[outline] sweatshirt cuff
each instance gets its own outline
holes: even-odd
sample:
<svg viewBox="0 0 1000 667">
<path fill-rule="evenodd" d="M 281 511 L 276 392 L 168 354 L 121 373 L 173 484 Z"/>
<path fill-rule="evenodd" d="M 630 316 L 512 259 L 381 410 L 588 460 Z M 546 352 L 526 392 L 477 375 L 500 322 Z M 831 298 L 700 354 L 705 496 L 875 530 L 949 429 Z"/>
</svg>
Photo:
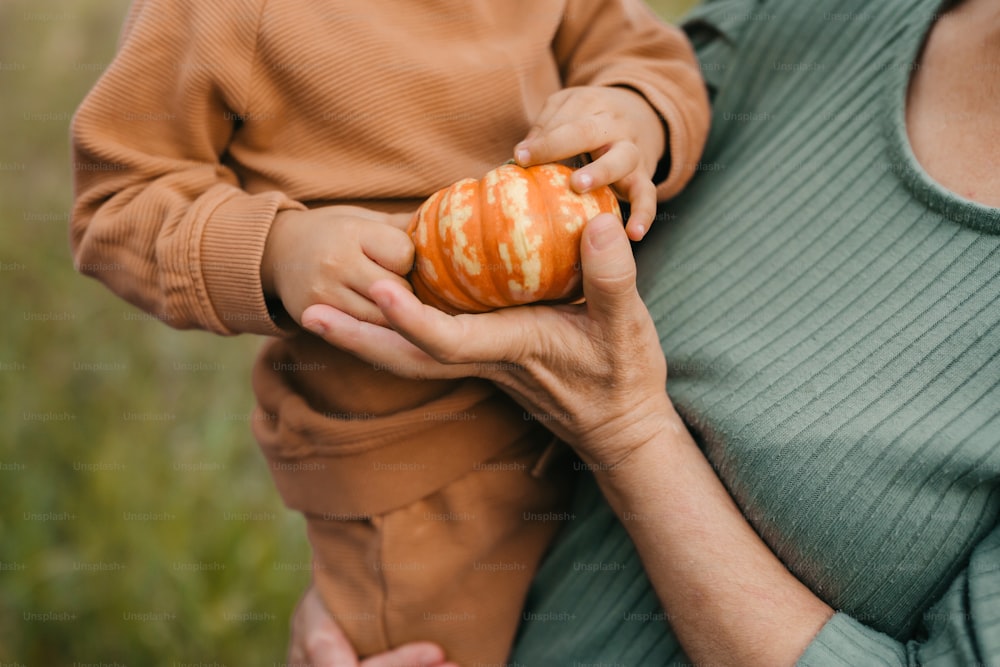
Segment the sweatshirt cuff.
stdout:
<svg viewBox="0 0 1000 667">
<path fill-rule="evenodd" d="M 658 201 L 664 201 L 677 195 L 687 184 L 695 173 L 707 139 L 711 114 L 707 91 L 702 85 L 696 95 L 687 87 L 672 82 L 670 90 L 664 90 L 662 83 L 655 86 L 633 78 L 613 76 L 596 81 L 595 85 L 627 87 L 641 94 L 660 117 L 666 128 L 666 150 L 657 169 L 663 180 L 656 182 Z M 664 175 L 664 165 L 670 166 Z M 677 102 L 683 100 L 683 105 Z"/>
<path fill-rule="evenodd" d="M 279 211 L 289 209 L 305 209 L 303 205 L 276 191 L 257 195 L 232 197 L 217 207 L 208 219 L 202 231 L 200 247 L 200 263 L 205 289 L 220 330 L 226 334 L 249 333 L 273 336 L 284 336 L 290 333 L 276 322 L 278 316 L 271 313 L 263 292 L 260 271 L 264 248 L 273 220 Z"/>
<path fill-rule="evenodd" d="M 859 665 L 883 665 L 888 667 L 907 666 L 907 656 L 903 645 L 890 637 L 862 624 L 848 615 L 839 612 L 832 616 L 814 638 L 795 665 L 805 667 L 855 667 Z"/>
</svg>

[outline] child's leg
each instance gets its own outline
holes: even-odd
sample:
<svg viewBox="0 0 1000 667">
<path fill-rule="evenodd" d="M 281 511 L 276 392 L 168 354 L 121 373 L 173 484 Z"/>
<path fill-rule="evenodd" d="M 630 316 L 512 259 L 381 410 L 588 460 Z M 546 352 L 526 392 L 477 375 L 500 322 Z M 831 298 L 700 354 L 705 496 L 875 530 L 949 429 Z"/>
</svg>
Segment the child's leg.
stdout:
<svg viewBox="0 0 1000 667">
<path fill-rule="evenodd" d="M 448 391 L 395 410 L 365 414 L 363 419 L 339 418 L 357 412 L 357 396 L 324 395 L 323 408 L 300 394 L 304 380 L 293 373 L 282 374 L 275 369 L 298 368 L 276 343 L 258 361 L 254 374 L 260 405 L 252 425 L 286 505 L 305 514 L 314 551 L 316 585 L 322 598 L 363 656 L 415 639 L 439 641 L 454 659 L 470 664 L 504 661 L 520 617 L 520 610 L 534 570 L 559 526 L 560 514 L 568 503 L 571 475 L 568 466 L 550 466 L 548 476 L 536 477 L 530 473 L 553 436 L 536 422 L 525 420 L 522 409 L 484 380 L 457 380 Z M 365 386 L 370 394 L 381 378 L 378 371 L 347 361 L 327 366 L 345 386 Z"/>
<path fill-rule="evenodd" d="M 442 644 L 449 658 L 463 665 L 503 663 L 509 652 L 532 576 L 564 516 L 572 481 L 565 460 L 539 479 L 529 473 L 547 441 L 534 432 L 477 469 L 423 499 L 367 521 L 341 522 L 310 518 L 309 529 L 317 563 L 315 582 L 323 600 L 362 655 L 370 655 L 410 641 L 427 640 Z"/>
</svg>

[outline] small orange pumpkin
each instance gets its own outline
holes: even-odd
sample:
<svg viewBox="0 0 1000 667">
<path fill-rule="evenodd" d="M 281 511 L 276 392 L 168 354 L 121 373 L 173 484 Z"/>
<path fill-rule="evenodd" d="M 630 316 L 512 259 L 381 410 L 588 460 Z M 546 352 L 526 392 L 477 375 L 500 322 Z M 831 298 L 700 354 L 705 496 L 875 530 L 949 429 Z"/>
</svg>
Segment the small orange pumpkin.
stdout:
<svg viewBox="0 0 1000 667">
<path fill-rule="evenodd" d="M 481 180 L 465 179 L 439 191 L 426 200 L 415 214 L 408 230 L 415 244 L 415 265 L 409 277 L 416 295 L 424 302 L 451 313 L 480 312 L 541 301 L 573 301 L 581 296 L 580 241 L 584 224 L 602 211 L 622 217 L 615 194 L 606 186 L 584 194 L 575 193 L 568 182 L 573 170 L 560 164 L 546 164 L 525 168 L 508 163 L 487 173 Z"/>
</svg>

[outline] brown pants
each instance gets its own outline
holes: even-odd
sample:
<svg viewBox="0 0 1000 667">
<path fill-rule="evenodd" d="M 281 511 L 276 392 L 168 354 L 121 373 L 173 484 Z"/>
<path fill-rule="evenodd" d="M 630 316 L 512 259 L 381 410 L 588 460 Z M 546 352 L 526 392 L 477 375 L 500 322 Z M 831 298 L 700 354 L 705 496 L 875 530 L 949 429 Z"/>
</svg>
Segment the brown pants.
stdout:
<svg viewBox="0 0 1000 667">
<path fill-rule="evenodd" d="M 532 576 L 563 519 L 573 483 L 568 459 L 548 431 L 524 416 L 524 411 L 486 382 L 469 380 L 456 383 L 452 390 L 414 408 L 353 422 L 298 411 L 295 430 L 286 428 L 291 415 L 279 412 L 297 404 L 290 386 L 284 396 L 262 396 L 254 428 L 286 505 L 305 514 L 314 560 L 314 581 L 323 601 L 362 658 L 411 641 L 426 640 L 441 644 L 449 659 L 467 667 L 506 662 Z"/>
</svg>

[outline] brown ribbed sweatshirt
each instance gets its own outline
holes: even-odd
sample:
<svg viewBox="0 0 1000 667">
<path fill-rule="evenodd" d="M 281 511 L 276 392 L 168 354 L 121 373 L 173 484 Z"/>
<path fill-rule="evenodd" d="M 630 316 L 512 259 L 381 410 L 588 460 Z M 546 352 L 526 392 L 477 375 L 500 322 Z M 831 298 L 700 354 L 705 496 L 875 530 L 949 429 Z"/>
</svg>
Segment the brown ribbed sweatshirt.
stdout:
<svg viewBox="0 0 1000 667">
<path fill-rule="evenodd" d="M 263 250 L 275 213 L 285 209 L 349 203 L 386 211 L 411 211 L 435 191 L 465 177 L 478 177 L 508 159 L 549 96 L 567 86 L 622 85 L 640 92 L 663 119 L 669 135 L 658 192 L 661 200 L 675 195 L 692 176 L 708 132 L 707 94 L 692 50 L 682 32 L 657 20 L 640 0 L 400 0 L 311 2 L 307 0 L 137 0 L 130 11 L 115 59 L 79 108 L 72 125 L 75 190 L 71 237 L 75 261 L 120 296 L 176 328 L 200 328 L 220 334 L 256 333 L 276 337 L 264 349 L 253 371 L 258 408 L 253 425 L 286 503 L 308 515 L 366 516 L 400 508 L 457 479 L 537 426 L 486 381 L 410 381 L 355 359 L 296 327 L 262 291 L 260 273 Z"/>
</svg>

